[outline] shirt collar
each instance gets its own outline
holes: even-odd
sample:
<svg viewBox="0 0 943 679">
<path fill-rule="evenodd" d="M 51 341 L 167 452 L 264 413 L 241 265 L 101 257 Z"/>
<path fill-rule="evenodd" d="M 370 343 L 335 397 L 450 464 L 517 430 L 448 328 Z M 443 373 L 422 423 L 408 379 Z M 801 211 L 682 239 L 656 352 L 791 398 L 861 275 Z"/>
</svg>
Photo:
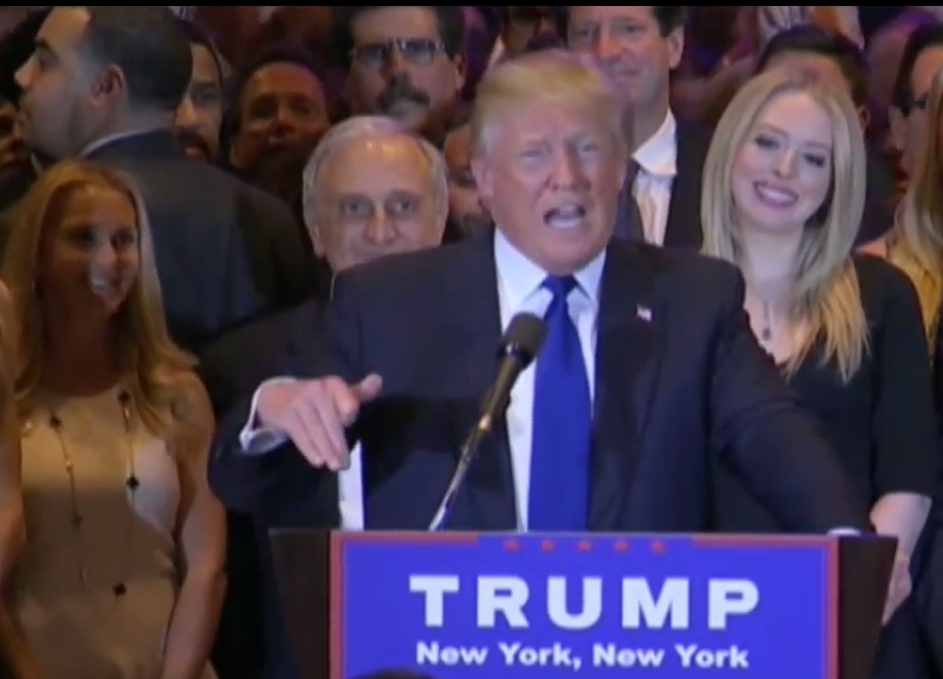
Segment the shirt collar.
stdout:
<svg viewBox="0 0 943 679">
<path fill-rule="evenodd" d="M 106 146 L 118 141 L 147 134 L 152 133 L 162 128 L 153 128 L 107 135 L 87 145 L 80 153 L 79 157 L 87 157 L 92 153 Z"/>
<path fill-rule="evenodd" d="M 497 273 L 509 308 L 513 310 L 519 309 L 528 297 L 538 290 L 549 274 L 509 242 L 500 230 L 495 230 L 494 243 L 494 253 Z M 573 274 L 581 291 L 594 305 L 598 306 L 599 290 L 606 254 L 605 248 L 585 266 Z"/>
<path fill-rule="evenodd" d="M 669 178 L 675 177 L 677 173 L 677 124 L 673 113 L 669 110 L 662 124 L 654 134 L 636 149 L 632 157 L 646 173 L 651 175 Z"/>
</svg>

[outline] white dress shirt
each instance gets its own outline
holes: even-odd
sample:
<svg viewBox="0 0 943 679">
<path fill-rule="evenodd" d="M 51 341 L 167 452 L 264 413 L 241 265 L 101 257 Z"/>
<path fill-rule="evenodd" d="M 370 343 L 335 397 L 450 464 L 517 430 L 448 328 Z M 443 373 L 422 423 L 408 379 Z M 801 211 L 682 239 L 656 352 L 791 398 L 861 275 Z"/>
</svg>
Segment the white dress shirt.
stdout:
<svg viewBox="0 0 943 679">
<path fill-rule="evenodd" d="M 638 163 L 639 169 L 633 188 L 633 194 L 636 199 L 644 228 L 646 241 L 657 246 L 663 245 L 666 231 L 673 183 L 677 173 L 677 127 L 675 119 L 670 109 L 662 124 L 652 136 L 637 148 L 633 155 L 634 160 Z"/>
<path fill-rule="evenodd" d="M 540 286 L 548 274 L 527 258 L 497 230 L 494 239 L 494 252 L 502 329 L 506 329 L 514 315 L 520 312 L 529 312 L 543 316 L 552 299 L 551 293 Z M 512 391 L 506 418 L 517 507 L 518 527 L 522 531 L 527 529 L 535 376 L 533 363 L 519 377 Z M 595 356 L 600 282 L 605 259 L 605 250 L 574 276 L 578 284 L 568 296 L 569 311 L 578 332 L 587 373 L 591 399 L 594 395 L 595 379 Z M 342 529 L 364 529 L 361 451 L 358 443 L 352 451 L 350 467 L 338 473 L 340 515 Z M 245 453 L 254 455 L 265 454 L 284 442 L 286 438 L 282 432 L 254 428 L 258 389 L 253 398 L 248 422 L 240 434 L 240 442 Z"/>
</svg>

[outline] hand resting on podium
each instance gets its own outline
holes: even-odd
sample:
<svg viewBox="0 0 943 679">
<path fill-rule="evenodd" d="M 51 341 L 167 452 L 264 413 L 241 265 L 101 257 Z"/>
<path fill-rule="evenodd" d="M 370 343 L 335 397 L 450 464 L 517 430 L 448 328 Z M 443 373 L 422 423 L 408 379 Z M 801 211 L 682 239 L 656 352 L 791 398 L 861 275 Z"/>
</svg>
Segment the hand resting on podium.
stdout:
<svg viewBox="0 0 943 679">
<path fill-rule="evenodd" d="M 355 422 L 362 406 L 376 398 L 382 389 L 382 377 L 373 373 L 354 385 L 337 377 L 303 380 L 276 379 L 262 384 L 256 392 L 242 443 L 249 454 L 263 454 L 288 437 L 310 465 L 337 471 L 348 468 L 350 460 L 350 449 L 345 430 Z M 271 443 L 253 446 L 261 433 L 268 433 Z"/>
</svg>

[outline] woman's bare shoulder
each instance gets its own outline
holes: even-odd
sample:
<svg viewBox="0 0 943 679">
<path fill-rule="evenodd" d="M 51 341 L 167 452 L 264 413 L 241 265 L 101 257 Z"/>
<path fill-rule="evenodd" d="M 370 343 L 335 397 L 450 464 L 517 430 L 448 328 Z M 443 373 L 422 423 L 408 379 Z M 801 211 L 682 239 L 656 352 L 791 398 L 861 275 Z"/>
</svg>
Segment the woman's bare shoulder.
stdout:
<svg viewBox="0 0 943 679">
<path fill-rule="evenodd" d="M 213 426 L 213 412 L 211 402 L 207 391 L 203 383 L 195 372 L 190 370 L 181 370 L 175 375 L 176 389 L 176 399 L 175 407 L 185 419 L 195 424 Z"/>
</svg>

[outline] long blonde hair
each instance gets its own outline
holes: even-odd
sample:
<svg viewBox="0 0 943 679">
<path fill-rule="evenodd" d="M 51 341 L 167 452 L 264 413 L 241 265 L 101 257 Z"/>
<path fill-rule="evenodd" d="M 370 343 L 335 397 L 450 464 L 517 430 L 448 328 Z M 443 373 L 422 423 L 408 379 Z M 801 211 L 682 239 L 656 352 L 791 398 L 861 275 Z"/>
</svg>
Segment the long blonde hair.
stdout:
<svg viewBox="0 0 943 679">
<path fill-rule="evenodd" d="M 180 392 L 180 374 L 191 370 L 196 362 L 174 344 L 167 331 L 148 218 L 142 200 L 130 179 L 113 170 L 89 161 L 73 160 L 58 164 L 43 174 L 17 207 L 0 275 L 10 289 L 14 313 L 19 325 L 16 355 L 15 401 L 19 417 L 25 421 L 41 402 L 44 376 L 45 330 L 43 326 L 42 297 L 37 278 L 42 245 L 60 226 L 69 197 L 78 191 L 93 187 L 116 191 L 131 201 L 136 213 L 139 255 L 139 271 L 126 300 L 114 318 L 119 366 L 125 383 L 143 424 L 157 436 L 170 436 L 177 420 L 187 415 L 179 410 L 186 402 L 186 396 Z"/>
<path fill-rule="evenodd" d="M 931 349 L 935 347 L 935 335 L 943 294 L 943 147 L 939 122 L 943 113 L 943 69 L 935 77 L 927 101 L 928 140 L 921 147 L 907 190 L 897 210 L 895 227 L 889 238 L 888 259 L 906 273 L 916 288 Z"/>
<path fill-rule="evenodd" d="M 847 382 L 858 369 L 868 349 L 868 327 L 862 303 L 856 270 L 850 256 L 863 214 L 865 177 L 865 147 L 860 123 L 850 98 L 842 92 L 797 79 L 784 72 L 774 69 L 751 80 L 739 91 L 719 121 L 704 166 L 701 213 L 704 236 L 703 252 L 739 265 L 743 254 L 740 227 L 732 191 L 731 176 L 736 159 L 765 109 L 780 95 L 800 92 L 812 98 L 830 118 L 833 140 L 831 185 L 828 199 L 804 229 L 794 263 L 789 313 L 790 321 L 804 324 L 810 329 L 804 342 L 786 364 L 786 370 L 789 375 L 799 366 L 815 342 L 824 340 L 823 363 L 834 361 L 843 380 Z"/>
</svg>

